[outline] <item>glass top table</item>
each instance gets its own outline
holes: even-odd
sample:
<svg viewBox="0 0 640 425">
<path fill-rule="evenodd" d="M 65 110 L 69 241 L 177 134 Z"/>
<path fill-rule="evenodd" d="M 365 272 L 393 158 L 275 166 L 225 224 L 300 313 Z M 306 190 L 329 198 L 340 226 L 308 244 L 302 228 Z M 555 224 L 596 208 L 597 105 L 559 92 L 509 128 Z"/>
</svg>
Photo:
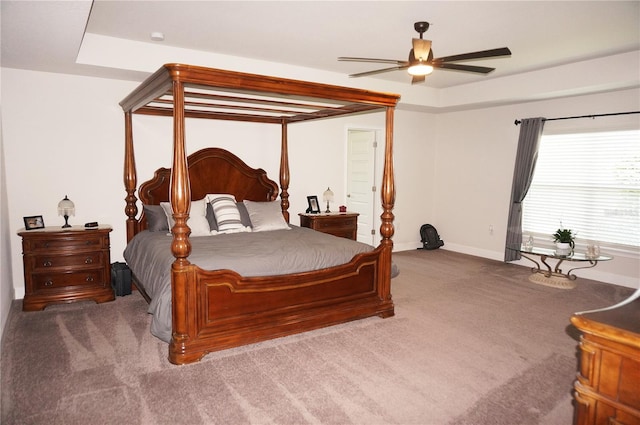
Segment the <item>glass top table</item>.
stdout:
<svg viewBox="0 0 640 425">
<path fill-rule="evenodd" d="M 572 271 L 580 269 L 593 268 L 601 261 L 608 261 L 613 259 L 613 256 L 603 255 L 589 255 L 583 252 L 579 252 L 572 250 L 566 252 L 546 247 L 525 247 L 514 248 L 525 258 L 534 263 L 536 267 L 531 269 L 533 273 L 529 279 L 532 282 L 559 288 L 568 289 L 575 287 L 574 281 L 578 278 Z M 561 269 L 561 265 L 566 261 L 576 263 L 574 267 L 565 272 Z M 553 268 L 547 261 L 551 259 L 558 261 Z M 532 256 L 539 257 L 539 262 L 532 258 Z M 540 263 L 545 266 L 543 268 Z"/>
</svg>

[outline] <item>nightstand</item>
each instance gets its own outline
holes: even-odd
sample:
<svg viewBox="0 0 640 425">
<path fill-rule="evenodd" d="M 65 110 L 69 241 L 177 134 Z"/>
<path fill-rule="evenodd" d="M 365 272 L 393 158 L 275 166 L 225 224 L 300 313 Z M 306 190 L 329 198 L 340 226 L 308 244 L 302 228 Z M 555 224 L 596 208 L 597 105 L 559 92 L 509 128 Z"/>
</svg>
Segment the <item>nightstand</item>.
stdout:
<svg viewBox="0 0 640 425">
<path fill-rule="evenodd" d="M 49 304 L 70 302 L 82 300 L 92 300 L 98 303 L 115 300 L 114 292 L 111 286 L 110 247 L 109 233 L 113 230 L 109 225 L 102 225 L 96 228 L 86 229 L 82 226 L 74 226 L 64 229 L 57 227 L 29 230 L 21 229 L 17 234 L 22 237 L 25 289 L 25 295 L 23 301 L 23 311 L 43 310 Z"/>
<path fill-rule="evenodd" d="M 300 213 L 300 226 L 310 228 L 325 233 L 331 234 L 335 236 L 356 240 L 357 238 L 357 221 L 358 213 L 353 213 L 348 212 L 344 213 L 322 213 L 316 214 Z"/>
</svg>

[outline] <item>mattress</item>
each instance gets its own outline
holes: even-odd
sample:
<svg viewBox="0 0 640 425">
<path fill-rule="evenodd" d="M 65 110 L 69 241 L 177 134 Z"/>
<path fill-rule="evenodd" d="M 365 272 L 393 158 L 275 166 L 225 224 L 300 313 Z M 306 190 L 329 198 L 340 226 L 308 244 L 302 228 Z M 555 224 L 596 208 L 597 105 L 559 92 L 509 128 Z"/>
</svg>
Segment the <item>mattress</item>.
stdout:
<svg viewBox="0 0 640 425">
<path fill-rule="evenodd" d="M 288 230 L 279 230 L 259 232 L 247 232 L 195 237 L 189 237 L 192 248 L 189 258 L 190 262 L 205 270 L 230 269 L 245 277 L 281 275 L 315 270 L 332 267 L 347 263 L 357 254 L 373 251 L 374 247 L 366 244 L 291 225 Z M 172 235 L 162 232 L 144 231 L 137 234 L 129 243 L 124 252 L 124 257 L 137 280 L 151 299 L 148 311 L 153 315 L 151 330 L 152 334 L 166 342 L 170 341 L 172 325 L 171 306 L 171 265 L 175 259 L 171 252 Z"/>
</svg>

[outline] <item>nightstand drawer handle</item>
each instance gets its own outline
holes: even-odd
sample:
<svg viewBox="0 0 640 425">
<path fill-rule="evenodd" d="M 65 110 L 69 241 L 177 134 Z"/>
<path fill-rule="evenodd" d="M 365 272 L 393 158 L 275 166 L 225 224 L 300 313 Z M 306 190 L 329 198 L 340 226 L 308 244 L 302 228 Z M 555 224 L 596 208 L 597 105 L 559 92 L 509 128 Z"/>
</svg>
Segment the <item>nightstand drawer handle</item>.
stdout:
<svg viewBox="0 0 640 425">
<path fill-rule="evenodd" d="M 44 284 L 44 286 L 51 286 L 53 285 L 53 281 L 51 279 L 47 280 Z"/>
<path fill-rule="evenodd" d="M 87 276 L 85 280 L 87 282 L 93 282 L 94 280 L 95 279 L 91 276 Z"/>
<path fill-rule="evenodd" d="M 52 262 L 49 260 L 47 260 L 43 262 L 43 266 L 45 267 L 49 267 L 52 266 Z"/>
<path fill-rule="evenodd" d="M 91 257 L 87 257 L 85 261 L 85 264 L 91 264 L 93 263 L 93 259 Z"/>
</svg>

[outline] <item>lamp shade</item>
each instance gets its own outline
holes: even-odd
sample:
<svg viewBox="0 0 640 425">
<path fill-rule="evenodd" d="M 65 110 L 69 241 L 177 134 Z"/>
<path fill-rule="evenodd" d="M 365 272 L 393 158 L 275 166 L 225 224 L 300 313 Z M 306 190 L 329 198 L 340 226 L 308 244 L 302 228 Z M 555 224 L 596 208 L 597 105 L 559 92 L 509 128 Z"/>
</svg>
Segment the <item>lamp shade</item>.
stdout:
<svg viewBox="0 0 640 425">
<path fill-rule="evenodd" d="M 328 213 L 331 212 L 330 209 L 329 203 L 333 201 L 334 197 L 334 194 L 329 187 L 328 187 L 326 191 L 324 191 L 323 196 L 323 201 L 327 203 L 326 211 L 324 212 Z"/>
<path fill-rule="evenodd" d="M 65 198 L 59 202 L 58 207 L 58 214 L 61 216 L 74 216 L 75 214 L 75 206 L 73 202 L 65 195 Z"/>
<path fill-rule="evenodd" d="M 323 201 L 328 202 L 332 202 L 334 198 L 334 193 L 329 189 L 331 188 L 327 188 L 327 189 L 323 194 Z"/>
<path fill-rule="evenodd" d="M 59 202 L 58 207 L 58 214 L 65 217 L 65 223 L 61 228 L 68 228 L 72 226 L 68 222 L 68 218 L 75 215 L 75 205 L 65 194 L 65 198 Z"/>
</svg>

